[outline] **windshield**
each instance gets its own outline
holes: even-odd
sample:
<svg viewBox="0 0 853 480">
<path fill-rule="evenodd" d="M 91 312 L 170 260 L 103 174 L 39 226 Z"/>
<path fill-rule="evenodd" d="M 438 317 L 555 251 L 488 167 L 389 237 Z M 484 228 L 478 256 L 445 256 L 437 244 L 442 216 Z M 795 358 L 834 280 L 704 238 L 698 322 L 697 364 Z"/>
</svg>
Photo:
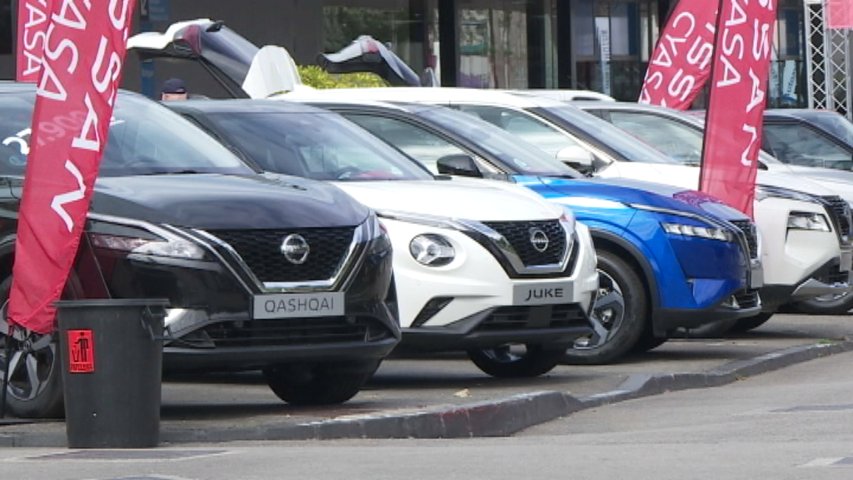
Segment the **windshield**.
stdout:
<svg viewBox="0 0 853 480">
<path fill-rule="evenodd" d="M 554 158 L 535 146 L 487 122 L 473 119 L 471 115 L 445 108 L 430 108 L 419 110 L 416 114 L 474 143 L 517 173 L 529 175 L 584 177 L 583 175 Z"/>
<path fill-rule="evenodd" d="M 657 149 L 680 163 L 697 167 L 701 162 L 703 143 L 703 135 L 702 130 L 670 118 L 663 117 L 658 114 L 632 111 L 609 110 L 610 123 Z"/>
<path fill-rule="evenodd" d="M 814 116 L 816 123 L 824 129 L 847 143 L 849 146 L 853 147 L 853 123 L 852 123 L 840 114 L 833 112 L 827 112 L 824 114 Z"/>
<path fill-rule="evenodd" d="M 232 153 L 191 123 L 157 103 L 140 97 L 129 95 L 120 95 L 112 118 L 109 137 L 99 169 L 99 176 L 124 176 L 169 173 L 225 173 L 244 174 L 254 172 Z M 0 95 L 0 110 L 3 114 L 0 118 L 0 175 L 23 175 L 29 150 L 31 118 L 35 97 L 34 93 Z M 43 132 L 47 136 L 63 136 L 78 132 L 86 116 L 84 111 L 70 111 L 63 115 L 42 123 Z"/>
<path fill-rule="evenodd" d="M 679 163 L 643 142 L 637 142 L 635 137 L 599 118 L 575 108 L 568 106 L 554 106 L 545 108 L 537 108 L 531 109 L 542 114 L 552 121 L 571 132 L 578 132 L 597 143 L 600 147 L 615 153 L 623 160 L 638 162 L 655 163 Z"/>
<path fill-rule="evenodd" d="M 336 114 L 329 112 L 245 112 L 210 113 L 209 118 L 219 133 L 257 164 L 268 171 L 321 180 L 345 180 L 352 181 L 375 180 L 415 180 L 432 179 L 432 175 L 399 152 Z"/>
</svg>

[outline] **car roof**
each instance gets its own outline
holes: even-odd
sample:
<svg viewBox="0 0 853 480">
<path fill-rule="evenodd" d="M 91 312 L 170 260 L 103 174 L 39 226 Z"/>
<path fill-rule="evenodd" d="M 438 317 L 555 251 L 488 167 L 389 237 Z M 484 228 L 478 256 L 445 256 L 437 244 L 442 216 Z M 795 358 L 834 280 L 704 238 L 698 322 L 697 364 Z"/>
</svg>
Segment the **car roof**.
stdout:
<svg viewBox="0 0 853 480">
<path fill-rule="evenodd" d="M 293 92 L 281 94 L 279 98 L 302 98 L 309 97 L 313 99 L 325 98 L 337 100 L 345 99 L 354 100 L 365 100 L 395 102 L 424 102 L 431 103 L 458 102 L 495 103 L 512 106 L 519 108 L 550 107 L 561 106 L 565 104 L 557 100 L 526 94 L 514 94 L 510 92 L 501 90 L 452 87 L 378 87 L 376 88 L 353 88 L 320 90 L 308 92 Z"/>
<path fill-rule="evenodd" d="M 697 115 L 693 114 L 689 111 L 681 111 L 665 107 L 654 105 L 644 104 L 633 102 L 597 101 L 570 101 L 569 104 L 583 110 L 593 110 L 597 109 L 613 111 L 616 110 L 628 110 L 646 112 L 656 112 L 666 116 L 676 117 L 696 123 L 700 125 L 704 123 L 704 115 Z"/>
<path fill-rule="evenodd" d="M 222 100 L 200 99 L 177 101 L 166 102 L 167 106 L 178 111 L 194 110 L 209 113 L 310 113 L 325 112 L 324 110 L 300 103 L 294 102 L 286 102 L 275 100 L 249 99 L 226 99 Z"/>
</svg>

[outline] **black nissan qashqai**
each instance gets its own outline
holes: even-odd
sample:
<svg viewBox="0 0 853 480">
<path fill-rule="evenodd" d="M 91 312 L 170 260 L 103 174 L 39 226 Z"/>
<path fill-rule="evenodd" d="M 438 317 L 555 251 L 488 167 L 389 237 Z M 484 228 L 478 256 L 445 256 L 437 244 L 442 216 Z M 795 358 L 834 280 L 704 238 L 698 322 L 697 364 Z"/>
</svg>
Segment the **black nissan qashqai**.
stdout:
<svg viewBox="0 0 853 480">
<path fill-rule="evenodd" d="M 284 401 L 294 404 L 330 404 L 344 402 L 355 395 L 401 338 L 391 282 L 391 245 L 376 215 L 332 185 L 292 177 L 258 173 L 194 125 L 159 104 L 134 94 L 122 92 L 118 99 L 81 246 L 64 293 L 65 299 L 116 298 L 169 298 L 166 321 L 163 370 L 262 370 L 271 389 Z M 0 82 L 0 303 L 6 303 L 10 289 L 18 211 L 29 147 L 31 116 L 35 99 L 34 87 Z M 18 417 L 46 417 L 62 415 L 61 378 L 55 338 L 22 334 L 9 336 L 5 317 L 0 320 L 0 354 L 11 347 L 9 358 L 3 354 L 0 370 L 8 369 L 7 410 Z M 63 118 L 53 118 L 46 127 L 54 136 L 80 128 L 85 114 L 70 112 Z"/>
</svg>

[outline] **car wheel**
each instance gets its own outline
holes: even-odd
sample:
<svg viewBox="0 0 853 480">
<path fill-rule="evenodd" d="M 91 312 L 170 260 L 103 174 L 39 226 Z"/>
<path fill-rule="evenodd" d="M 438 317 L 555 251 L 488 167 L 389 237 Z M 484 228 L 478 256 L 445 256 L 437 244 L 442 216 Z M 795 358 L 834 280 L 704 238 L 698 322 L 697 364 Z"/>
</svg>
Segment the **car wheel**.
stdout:
<svg viewBox="0 0 853 480">
<path fill-rule="evenodd" d="M 527 378 L 542 375 L 550 371 L 563 360 L 564 348 L 550 348 L 546 345 L 534 345 L 514 346 L 506 345 L 494 348 L 471 350 L 467 352 L 469 357 L 478 368 L 485 373 L 498 378 Z"/>
<path fill-rule="evenodd" d="M 761 313 L 755 316 L 741 319 L 738 320 L 731 329 L 732 332 L 747 332 L 760 326 L 767 322 L 774 314 L 774 312 L 767 313 Z"/>
<path fill-rule="evenodd" d="M 799 302 L 794 305 L 798 312 L 819 315 L 839 315 L 848 313 L 853 307 L 853 294 L 849 293 L 823 296 Z"/>
<path fill-rule="evenodd" d="M 8 336 L 6 325 L 6 318 L 2 318 L 3 329 L 0 333 L 0 376 L 5 375 L 8 368 L 6 391 L 6 412 L 18 418 L 61 418 L 64 412 L 61 370 L 58 343 L 53 334 L 41 335 L 37 334 Z M 3 306 L 2 311 L 5 313 L 13 279 L 8 275 L 0 285 L 0 302 Z"/>
<path fill-rule="evenodd" d="M 599 287 L 590 318 L 594 330 L 592 334 L 578 339 L 565 354 L 566 362 L 574 364 L 604 364 L 617 360 L 631 351 L 638 343 L 647 325 L 647 302 L 645 290 L 638 275 L 632 267 L 617 255 L 601 249 L 598 254 Z"/>
<path fill-rule="evenodd" d="M 343 403 L 355 396 L 378 368 L 380 361 L 376 360 L 364 361 L 335 362 L 312 364 L 285 364 L 264 368 L 263 373 L 270 388 L 280 399 L 292 405 L 307 406 L 330 405 Z"/>
</svg>

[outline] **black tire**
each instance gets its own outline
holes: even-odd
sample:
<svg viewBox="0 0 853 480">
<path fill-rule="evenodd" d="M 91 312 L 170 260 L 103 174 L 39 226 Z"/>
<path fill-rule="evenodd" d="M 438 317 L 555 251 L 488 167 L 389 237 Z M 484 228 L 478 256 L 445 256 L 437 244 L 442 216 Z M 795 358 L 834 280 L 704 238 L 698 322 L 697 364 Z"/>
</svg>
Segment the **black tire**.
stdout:
<svg viewBox="0 0 853 480">
<path fill-rule="evenodd" d="M 797 312 L 818 315 L 842 315 L 848 313 L 853 307 L 853 294 L 847 292 L 847 294 L 814 298 L 804 301 L 793 304 Z"/>
<path fill-rule="evenodd" d="M 731 329 L 732 332 L 746 332 L 756 328 L 764 324 L 773 316 L 775 312 L 770 312 L 768 313 L 764 312 L 752 317 L 739 319 Z"/>
<path fill-rule="evenodd" d="M 663 344 L 670 338 L 668 337 L 658 337 L 654 335 L 652 330 L 651 325 L 647 325 L 637 342 L 632 349 L 632 352 L 637 353 L 644 353 L 654 349 Z"/>
<path fill-rule="evenodd" d="M 648 323 L 648 304 L 645 291 L 638 272 L 618 255 L 606 250 L 598 250 L 598 269 L 600 276 L 600 285 L 591 317 L 595 331 L 592 335 L 578 339 L 565 355 L 565 362 L 573 364 L 607 364 L 619 359 L 627 354 L 638 344 Z"/>
<path fill-rule="evenodd" d="M 264 368 L 263 374 L 271 390 L 282 400 L 292 405 L 305 406 L 333 405 L 343 403 L 355 396 L 378 368 L 380 360 L 335 362 L 312 364 L 285 364 Z"/>
<path fill-rule="evenodd" d="M 529 378 L 542 375 L 550 371 L 562 361 L 565 352 L 564 348 L 556 348 L 540 345 L 525 345 L 523 351 L 519 351 L 518 348 L 508 345 L 499 347 L 487 349 L 469 350 L 467 353 L 472 362 L 482 371 L 487 374 L 499 378 Z"/>
<path fill-rule="evenodd" d="M 25 339 L 6 336 L 9 330 L 2 328 L 0 334 L 0 380 L 9 366 L 10 370 L 6 387 L 6 413 L 21 418 L 62 418 L 64 414 L 62 379 L 58 342 L 53 334 L 41 335 L 32 334 Z M 0 284 L 0 304 L 4 305 L 3 313 L 8 300 L 12 281 L 11 276 L 7 276 Z M 6 357 L 7 346 L 10 350 L 9 360 Z M 31 364 L 36 368 L 26 368 Z"/>
</svg>

